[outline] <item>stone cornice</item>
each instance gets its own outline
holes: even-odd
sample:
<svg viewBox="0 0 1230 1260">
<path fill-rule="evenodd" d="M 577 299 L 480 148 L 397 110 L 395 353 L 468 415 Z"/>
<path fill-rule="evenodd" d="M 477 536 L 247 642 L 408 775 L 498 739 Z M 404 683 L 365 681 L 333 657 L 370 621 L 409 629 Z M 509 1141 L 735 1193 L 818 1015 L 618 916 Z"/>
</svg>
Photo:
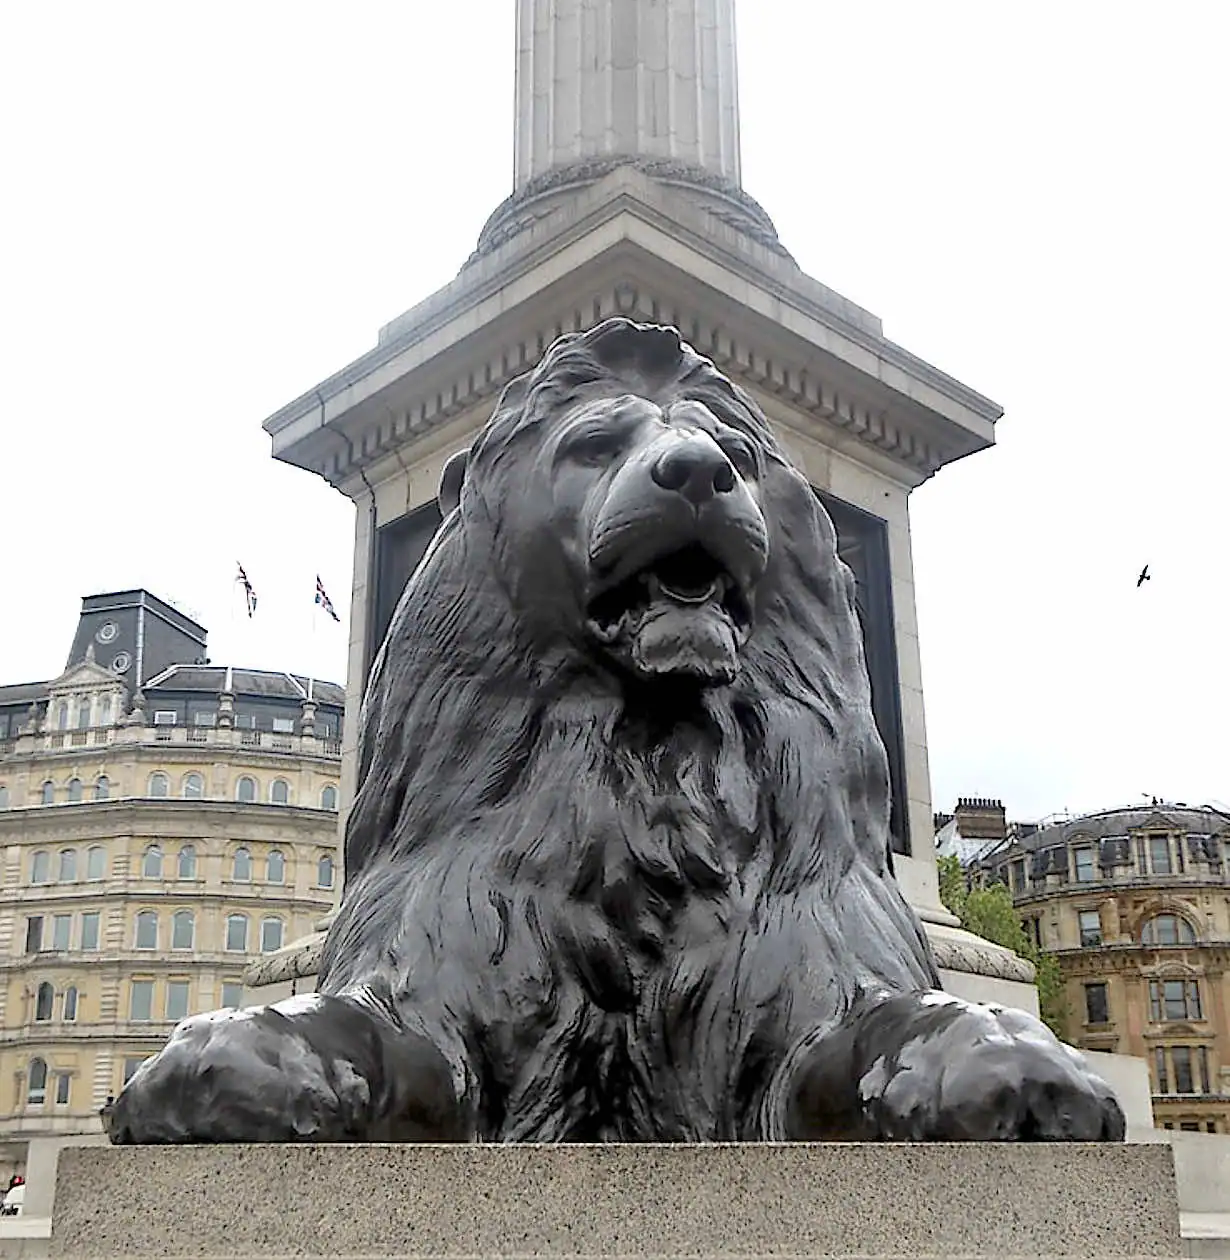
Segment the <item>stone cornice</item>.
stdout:
<svg viewBox="0 0 1230 1260">
<path fill-rule="evenodd" d="M 878 321 L 819 285 L 782 259 L 733 232 L 727 240 L 698 214 L 685 215 L 636 171 L 620 168 L 603 182 L 589 203 L 553 215 L 550 230 L 532 229 L 463 272 L 457 280 L 383 329 L 381 344 L 265 421 L 278 457 L 311 469 L 337 486 L 357 468 L 481 403 L 492 402 L 505 383 L 532 365 L 554 336 L 632 306 L 655 271 L 663 289 L 676 296 L 684 283 L 707 288 L 678 257 L 683 248 L 729 276 L 707 289 L 714 296 L 741 282 L 760 294 L 764 309 L 788 309 L 821 330 L 829 351 L 771 325 L 753 332 L 765 319 L 736 301 L 692 300 L 676 322 L 700 351 L 743 365 L 801 403 L 847 417 L 860 440 L 896 454 L 923 476 L 963 454 L 987 444 L 999 407 L 880 336 Z M 510 309 L 504 304 L 515 286 L 519 294 L 553 263 L 559 273 L 551 283 L 557 297 L 521 295 Z M 987 426 L 980 436 L 915 398 L 927 393 Z M 873 372 L 834 357 L 840 344 L 884 369 Z M 909 414 L 911 427 L 934 430 L 930 443 L 903 430 L 902 417 Z M 478 354 L 459 352 L 461 322 Z M 696 311 L 712 309 L 711 327 L 698 329 Z M 534 319 L 515 327 L 511 313 L 522 309 Z M 615 299 L 620 288 L 633 290 L 630 302 Z M 565 266 L 569 250 L 590 251 Z M 756 344 L 772 332 L 780 344 Z M 889 407 L 901 410 L 901 417 L 887 418 Z M 878 405 L 858 395 L 876 394 Z"/>
</svg>

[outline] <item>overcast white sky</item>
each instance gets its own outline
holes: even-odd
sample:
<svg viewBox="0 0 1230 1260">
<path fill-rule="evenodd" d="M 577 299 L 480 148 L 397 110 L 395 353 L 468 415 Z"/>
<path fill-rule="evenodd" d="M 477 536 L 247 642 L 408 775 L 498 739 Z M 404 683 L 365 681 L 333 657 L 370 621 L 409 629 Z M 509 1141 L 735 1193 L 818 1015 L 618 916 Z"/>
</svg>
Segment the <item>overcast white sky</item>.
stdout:
<svg viewBox="0 0 1230 1260">
<path fill-rule="evenodd" d="M 806 271 L 883 317 L 886 335 L 1003 404 L 998 447 L 941 472 L 912 499 L 934 802 L 948 809 L 958 795 L 1000 796 L 1021 819 L 1160 796 L 1192 802 L 1230 799 L 1226 486 L 1230 470 L 1226 393 L 1230 8 L 1218 3 L 815 3 L 739 0 L 744 182 Z M 209 629 L 212 659 L 343 677 L 343 629 L 311 621 L 317 571 L 343 615 L 349 603 L 352 507 L 319 479 L 271 461 L 263 418 L 374 344 L 377 327 L 451 279 L 511 182 L 512 0 L 378 3 L 110 3 L 0 5 L 0 356 L 5 381 L 0 426 L 5 571 L 0 586 L 0 681 L 50 677 L 61 670 L 82 594 L 142 584 L 197 615 Z M 261 598 L 256 619 L 243 618 L 232 578 L 242 559 Z M 1154 579 L 1137 591 L 1134 578 L 1147 561 Z"/>
</svg>

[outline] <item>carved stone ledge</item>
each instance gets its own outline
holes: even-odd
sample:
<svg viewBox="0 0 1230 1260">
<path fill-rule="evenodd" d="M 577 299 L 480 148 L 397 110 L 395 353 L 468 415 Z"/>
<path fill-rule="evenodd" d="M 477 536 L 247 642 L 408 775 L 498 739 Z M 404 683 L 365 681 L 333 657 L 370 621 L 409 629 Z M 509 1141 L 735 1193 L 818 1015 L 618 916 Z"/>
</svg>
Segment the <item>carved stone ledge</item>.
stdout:
<svg viewBox="0 0 1230 1260">
<path fill-rule="evenodd" d="M 1036 979 L 1036 970 L 1033 964 L 1010 950 L 963 930 L 933 923 L 925 923 L 924 926 L 939 969 L 1033 985 Z"/>
<path fill-rule="evenodd" d="M 962 930 L 928 922 L 924 926 L 940 969 L 1028 984 L 1036 982 L 1034 965 L 1011 951 Z M 326 931 L 322 930 L 288 945 L 253 962 L 244 973 L 244 986 L 256 988 L 317 975 Z"/>
<path fill-rule="evenodd" d="M 312 935 L 290 943 L 279 950 L 263 956 L 249 965 L 242 977 L 246 988 L 255 988 L 316 975 L 318 971 L 326 932 L 318 931 Z"/>
</svg>

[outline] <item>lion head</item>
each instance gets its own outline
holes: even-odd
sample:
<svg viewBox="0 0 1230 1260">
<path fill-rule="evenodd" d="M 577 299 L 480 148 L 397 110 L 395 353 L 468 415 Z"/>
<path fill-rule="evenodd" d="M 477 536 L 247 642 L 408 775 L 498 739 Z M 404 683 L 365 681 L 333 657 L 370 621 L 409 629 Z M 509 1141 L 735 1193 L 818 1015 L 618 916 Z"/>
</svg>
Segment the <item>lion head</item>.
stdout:
<svg viewBox="0 0 1230 1260">
<path fill-rule="evenodd" d="M 557 342 L 536 372 L 507 391 L 489 428 L 465 459 L 461 496 L 495 524 L 494 541 L 520 623 L 546 640 L 571 639 L 578 653 L 591 653 L 641 680 L 677 679 L 705 685 L 731 683 L 753 626 L 755 591 L 769 556 L 769 529 L 759 501 L 766 461 L 777 453 L 766 426 L 707 363 L 685 349 L 674 331 L 615 321 Z"/>
<path fill-rule="evenodd" d="M 360 788 L 347 830 L 347 881 L 374 853 L 439 841 L 508 807 L 575 812 L 525 824 L 526 834 L 550 827 L 603 834 L 604 821 L 575 814 L 623 810 L 618 827 L 646 870 L 706 869 L 715 881 L 730 858 L 713 850 L 715 834 L 750 852 L 769 830 L 803 876 L 822 834 L 835 871 L 863 852 L 882 870 L 887 850 L 888 782 L 886 758 L 873 722 L 850 571 L 838 560 L 833 526 L 807 481 L 790 463 L 755 403 L 670 329 L 615 319 L 556 341 L 533 370 L 508 386 L 478 440 L 446 466 L 439 494 L 445 521 L 407 585 L 372 673 L 361 724 Z M 678 807 L 671 839 L 650 843 L 661 810 L 649 798 Z M 691 856 L 665 853 L 692 825 Z M 584 801 L 561 803 L 581 781 L 590 785 Z"/>
</svg>

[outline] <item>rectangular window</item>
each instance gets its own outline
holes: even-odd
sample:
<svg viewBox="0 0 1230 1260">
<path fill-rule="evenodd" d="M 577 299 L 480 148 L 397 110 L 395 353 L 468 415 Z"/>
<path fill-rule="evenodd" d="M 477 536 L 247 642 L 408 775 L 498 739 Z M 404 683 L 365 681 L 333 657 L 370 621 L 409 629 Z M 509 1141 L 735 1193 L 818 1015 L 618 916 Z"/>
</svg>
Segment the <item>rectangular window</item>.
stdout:
<svg viewBox="0 0 1230 1260">
<path fill-rule="evenodd" d="M 1090 846 L 1082 846 L 1073 850 L 1075 873 L 1075 879 L 1079 882 L 1093 882 L 1096 877 L 1095 870 L 1095 850 Z"/>
<path fill-rule="evenodd" d="M 1170 1092 L 1167 1069 L 1165 1048 L 1157 1047 L 1154 1052 L 1154 1063 L 1156 1082 L 1156 1089 L 1158 1094 L 1164 1095 Z"/>
<path fill-rule="evenodd" d="M 53 920 L 53 936 L 52 949 L 66 951 L 71 948 L 71 938 L 72 918 L 71 914 L 56 914 Z"/>
<path fill-rule="evenodd" d="M 150 1020 L 152 1015 L 152 1001 L 154 984 L 152 980 L 135 980 L 131 982 L 130 1003 L 130 1020 L 138 1022 L 146 1022 Z"/>
<path fill-rule="evenodd" d="M 216 713 L 212 712 L 196 712 L 193 716 L 193 724 L 197 726 L 212 727 L 216 725 Z"/>
<path fill-rule="evenodd" d="M 1153 980 L 1149 981 L 1150 1015 L 1153 1022 L 1176 1021 L 1201 1018 L 1201 1005 L 1198 981 L 1175 979 L 1162 981 Z"/>
<path fill-rule="evenodd" d="M 166 995 L 166 1019 L 177 1022 L 186 1018 L 188 1014 L 189 1002 L 189 981 L 183 980 L 171 980 L 167 982 Z"/>
<path fill-rule="evenodd" d="M 57 1078 L 55 1101 L 56 1105 L 67 1105 L 70 1100 L 71 1078 L 68 1074 L 60 1074 Z"/>
<path fill-rule="evenodd" d="M 1185 1132 L 1200 1132 L 1199 1125 L 1197 1122 L 1180 1122 L 1179 1129 Z"/>
<path fill-rule="evenodd" d="M 27 954 L 40 952 L 42 948 L 43 932 L 43 916 L 27 917 L 26 942 L 25 950 Z"/>
<path fill-rule="evenodd" d="M 1024 859 L 1018 859 L 1011 862 L 1011 887 L 1013 892 L 1019 894 L 1024 893 L 1027 889 L 1025 863 Z"/>
<path fill-rule="evenodd" d="M 100 912 L 87 912 L 82 915 L 81 938 L 81 950 L 97 950 L 99 946 Z"/>
<path fill-rule="evenodd" d="M 1042 936 L 1040 919 L 1036 917 L 1031 917 L 1023 920 L 1023 926 L 1029 938 L 1037 948 L 1041 949 L 1042 945 Z"/>
<path fill-rule="evenodd" d="M 231 981 L 222 983 L 222 1007 L 227 1008 L 243 1008 L 243 986 L 242 982 Z"/>
<path fill-rule="evenodd" d="M 1172 1047 L 1171 1054 L 1175 1092 L 1181 1094 L 1190 1094 L 1195 1092 L 1191 1048 L 1186 1046 Z"/>
<path fill-rule="evenodd" d="M 122 1082 L 126 1086 L 140 1067 L 146 1061 L 144 1057 L 129 1057 L 124 1059 Z"/>
<path fill-rule="evenodd" d="M 1201 1046 L 1197 1050 L 1197 1062 L 1199 1073 L 1200 1093 L 1205 1094 L 1210 1094 L 1210 1081 L 1208 1059 L 1208 1052 L 1206 1047 Z"/>
<path fill-rule="evenodd" d="M 1153 875 L 1166 875 L 1172 873 L 1170 845 L 1168 836 L 1162 835 L 1149 836 L 1148 845 L 1150 869 Z"/>
<path fill-rule="evenodd" d="M 1080 945 L 1084 947 L 1099 946 L 1102 942 L 1100 916 L 1098 910 L 1085 910 L 1080 912 L 1078 917 L 1080 937 Z"/>
<path fill-rule="evenodd" d="M 275 717 L 272 722 L 272 729 L 276 733 L 294 734 L 295 724 L 294 719 L 290 718 Z"/>
<path fill-rule="evenodd" d="M 153 724 L 156 726 L 172 726 L 177 724 L 177 711 L 160 710 L 153 713 Z"/>
<path fill-rule="evenodd" d="M 1109 1022 L 1107 986 L 1106 982 L 1098 982 L 1085 984 L 1085 994 L 1087 1022 L 1091 1024 L 1101 1024 Z"/>
</svg>

